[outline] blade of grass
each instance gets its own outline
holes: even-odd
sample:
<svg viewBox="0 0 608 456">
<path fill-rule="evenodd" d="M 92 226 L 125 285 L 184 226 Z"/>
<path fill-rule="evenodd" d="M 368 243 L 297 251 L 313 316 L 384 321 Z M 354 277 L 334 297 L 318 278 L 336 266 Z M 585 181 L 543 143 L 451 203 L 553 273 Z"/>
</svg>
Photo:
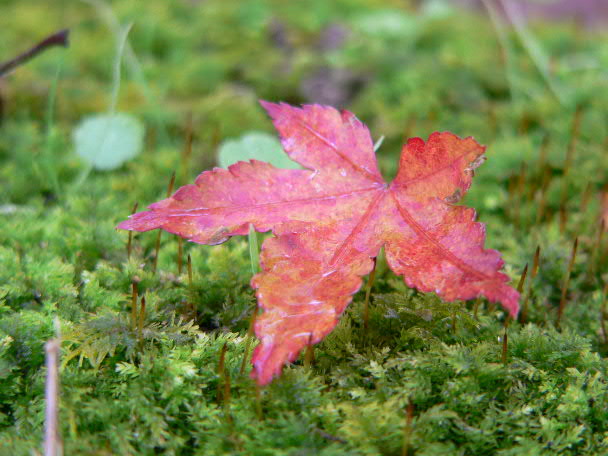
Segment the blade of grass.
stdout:
<svg viewBox="0 0 608 456">
<path fill-rule="evenodd" d="M 259 272 L 259 249 L 257 233 L 254 228 L 254 224 L 250 224 L 249 227 L 248 239 L 251 268 L 254 275 Z M 253 310 L 248 331 L 246 337 L 246 343 L 240 370 L 240 374 L 244 373 L 245 368 L 249 355 L 250 348 L 254 332 L 254 327 L 258 311 L 257 303 Z"/>
<path fill-rule="evenodd" d="M 561 325 L 561 321 L 563 314 L 567 301 L 567 297 L 571 276 L 572 271 L 576 258 L 577 251 L 578 245 L 578 237 L 576 237 L 573 244 L 571 256 L 563 283 L 560 301 L 558 309 L 556 325 L 558 329 Z"/>
<path fill-rule="evenodd" d="M 257 274 L 259 271 L 259 246 L 257 233 L 252 223 L 249 226 L 248 240 L 250 260 L 252 272 L 253 274 Z"/>
<path fill-rule="evenodd" d="M 63 65 L 64 57 L 62 53 L 58 60 L 56 72 L 50 89 L 45 121 L 46 125 L 46 138 L 42 158 L 42 165 L 51 188 L 55 195 L 59 196 L 61 191 L 60 187 L 58 174 L 53 155 L 53 134 L 54 114 L 56 103 L 57 90 Z"/>
<path fill-rule="evenodd" d="M 514 58 L 513 59 L 514 52 L 512 46 L 509 41 L 506 29 L 501 19 L 493 0 L 482 0 L 482 2 L 487 11 L 496 33 L 497 38 L 504 57 L 505 73 L 509 88 L 510 95 L 512 100 L 518 99 L 518 93 L 516 89 L 516 84 Z"/>
<path fill-rule="evenodd" d="M 162 117 L 162 103 L 156 98 L 147 81 L 138 58 L 128 40 L 125 42 L 125 61 L 133 78 L 142 91 L 144 97 L 149 106 L 153 108 L 154 121 L 159 132 L 161 141 L 168 144 L 174 144 L 166 129 L 165 123 Z M 80 0 L 88 4 L 94 8 L 99 16 L 106 24 L 109 29 L 117 36 L 120 34 L 121 26 L 119 21 L 110 6 L 104 0 Z"/>
<path fill-rule="evenodd" d="M 559 102 L 563 105 L 567 105 L 567 98 L 564 94 L 565 90 L 551 74 L 550 70 L 549 59 L 542 48 L 539 42 L 530 31 L 526 25 L 525 21 L 522 14 L 517 5 L 510 0 L 500 0 L 506 15 L 513 26 L 516 33 L 522 45 L 525 49 L 550 90 Z M 484 4 L 491 3 L 487 0 L 484 0 Z"/>
<path fill-rule="evenodd" d="M 117 31 L 116 38 L 116 52 L 113 64 L 113 76 L 111 92 L 108 108 L 108 113 L 112 115 L 116 114 L 116 109 L 120 90 L 121 76 L 121 65 L 126 47 L 127 46 L 128 36 L 133 24 L 129 23 Z M 76 179 L 73 185 L 73 190 L 77 190 L 84 182 L 87 179 L 93 168 L 93 163 L 88 163 Z"/>
<path fill-rule="evenodd" d="M 128 40 L 128 36 L 133 25 L 133 23 L 128 23 L 128 24 L 120 28 L 116 38 L 116 55 L 113 63 L 112 84 L 112 88 L 108 110 L 110 115 L 114 115 L 116 112 L 121 83 L 121 70 L 123 58 Z"/>
</svg>

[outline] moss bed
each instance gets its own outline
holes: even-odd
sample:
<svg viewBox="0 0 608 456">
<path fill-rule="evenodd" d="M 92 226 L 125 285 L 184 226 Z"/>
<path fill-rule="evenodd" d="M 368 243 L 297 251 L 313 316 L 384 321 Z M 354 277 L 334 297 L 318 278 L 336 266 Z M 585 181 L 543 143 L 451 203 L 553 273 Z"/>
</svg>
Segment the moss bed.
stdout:
<svg viewBox="0 0 608 456">
<path fill-rule="evenodd" d="M 71 29 L 71 47 L 50 50 L 0 80 L 3 110 L 0 137 L 0 455 L 40 455 L 44 424 L 45 342 L 62 332 L 60 426 L 65 455 L 546 455 L 608 455 L 607 335 L 602 329 L 608 259 L 608 235 L 601 236 L 602 197 L 608 183 L 608 35 L 572 24 L 532 22 L 517 31 L 501 20 L 454 9 L 448 1 L 408 2 L 393 0 L 284 1 L 280 0 L 133 1 L 3 0 L 0 21 L 1 60 L 8 59 L 63 26 Z M 374 137 L 386 136 L 378 155 L 383 174 L 394 175 L 403 139 L 445 129 L 488 145 L 488 160 L 479 170 L 464 204 L 475 207 L 487 230 L 487 247 L 501 250 L 514 285 L 540 245 L 539 272 L 525 282 L 526 320 L 509 324 L 506 360 L 502 354 L 505 312 L 483 301 L 448 303 L 408 288 L 379 260 L 367 331 L 362 323 L 363 290 L 356 295 L 335 331 L 314 349 L 315 360 L 294 362 L 273 384 L 259 391 L 241 366 L 254 299 L 247 238 L 235 238 L 220 246 L 184 245 L 183 262 L 191 255 L 194 280 L 177 270 L 178 239 L 163 232 L 156 271 L 152 271 L 157 233 L 136 234 L 127 259 L 127 233 L 114 230 L 138 201 L 141 208 L 163 197 L 172 172 L 181 186 L 215 164 L 218 143 L 251 131 L 273 131 L 257 99 L 301 103 L 321 101 L 348 108 L 369 125 Z M 132 23 L 117 109 L 140 118 L 147 130 L 142 154 L 113 171 L 93 171 L 82 181 L 84 165 L 74 151 L 71 134 L 82 117 L 108 109 L 116 50 L 114 21 Z M 135 277 L 147 304 L 141 334 L 131 320 L 131 284 Z M 558 328 L 556 318 L 575 238 L 579 246 L 565 294 L 565 312 Z M 218 374 L 219 359 L 225 345 L 225 374 Z M 191 132 L 192 153 L 183 152 Z"/>
</svg>

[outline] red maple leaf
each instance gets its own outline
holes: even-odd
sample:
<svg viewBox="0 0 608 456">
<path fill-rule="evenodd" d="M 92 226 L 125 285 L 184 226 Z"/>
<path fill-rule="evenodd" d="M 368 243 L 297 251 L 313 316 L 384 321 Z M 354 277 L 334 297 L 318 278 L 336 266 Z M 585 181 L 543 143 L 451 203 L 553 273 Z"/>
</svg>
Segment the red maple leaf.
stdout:
<svg viewBox="0 0 608 456">
<path fill-rule="evenodd" d="M 246 235 L 250 223 L 260 232 L 272 231 L 274 236 L 264 242 L 261 255 L 261 272 L 253 277 L 251 283 L 263 312 L 256 321 L 255 332 L 260 341 L 253 355 L 253 376 L 261 384 L 268 384 L 285 363 L 293 361 L 306 345 L 319 342 L 331 331 L 361 285 L 363 276 L 369 273 L 380 248 L 384 246 L 388 265 L 396 274 L 404 276 L 406 284 L 424 292 L 434 292 L 447 301 L 472 299 L 482 294 L 492 302 L 501 302 L 513 317 L 517 315 L 519 294 L 507 284 L 509 278 L 499 271 L 503 264 L 498 251 L 483 249 L 485 226 L 475 221 L 475 210 L 454 204 L 470 187 L 474 169 L 482 163 L 485 148 L 471 138 L 462 139 L 449 132 L 431 134 L 426 144 L 421 138 L 410 139 L 403 148 L 397 176 L 391 184 L 386 184 L 379 172 L 369 131 L 352 113 L 318 105 L 298 107 L 261 102 L 272 118 L 280 134 L 285 152 L 306 169 L 278 169 L 267 163 L 254 160 L 236 163 L 226 170 L 217 168 L 201 173 L 194 184 L 182 187 L 171 197 L 158 202 L 119 225 L 121 229 L 144 231 L 160 228 L 201 244 L 220 244 L 235 235 Z"/>
</svg>

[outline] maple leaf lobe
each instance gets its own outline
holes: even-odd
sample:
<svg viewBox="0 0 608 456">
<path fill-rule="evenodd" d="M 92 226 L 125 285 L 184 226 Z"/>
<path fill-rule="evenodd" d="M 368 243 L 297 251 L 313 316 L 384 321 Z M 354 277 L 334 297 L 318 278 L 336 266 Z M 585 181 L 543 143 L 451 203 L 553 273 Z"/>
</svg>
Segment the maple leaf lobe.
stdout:
<svg viewBox="0 0 608 456">
<path fill-rule="evenodd" d="M 300 109 L 284 103 L 277 104 L 264 101 L 259 102 L 266 109 L 280 135 L 284 150 L 291 158 L 307 168 L 333 175 L 334 178 L 343 180 L 362 179 L 367 182 L 384 183 L 376 162 L 372 139 L 368 129 L 348 110 L 339 111 L 332 107 L 317 105 L 305 105 Z"/>
<path fill-rule="evenodd" d="M 427 142 L 419 138 L 411 138 L 403 147 L 397 175 L 393 183 L 394 187 L 407 187 L 410 194 L 419 194 L 424 197 L 432 195 L 439 198 L 448 198 L 459 189 L 461 196 L 465 194 L 472 182 L 473 173 L 471 171 L 482 163 L 485 147 L 479 144 L 471 137 L 463 139 L 449 132 L 435 132 L 430 135 Z"/>
</svg>

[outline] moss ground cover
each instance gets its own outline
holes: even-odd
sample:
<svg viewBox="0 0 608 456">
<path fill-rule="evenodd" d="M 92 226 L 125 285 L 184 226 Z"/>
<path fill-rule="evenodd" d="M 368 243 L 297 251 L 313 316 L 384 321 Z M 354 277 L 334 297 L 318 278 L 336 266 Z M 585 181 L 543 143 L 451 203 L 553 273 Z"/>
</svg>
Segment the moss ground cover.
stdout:
<svg viewBox="0 0 608 456">
<path fill-rule="evenodd" d="M 608 406 L 605 284 L 608 280 L 607 238 L 600 223 L 601 197 L 608 184 L 606 34 L 568 24 L 530 23 L 520 34 L 499 21 L 452 9 L 447 2 L 424 2 L 419 6 L 377 0 L 290 2 L 253 0 L 189 2 L 99 2 L 5 0 L 0 19 L 1 61 L 63 26 L 71 29 L 71 48 L 51 50 L 0 80 L 3 111 L 0 135 L 0 454 L 17 455 L 40 451 L 44 419 L 44 343 L 55 335 L 55 319 L 60 322 L 62 342 L 60 425 L 65 454 L 454 455 L 599 455 L 608 453 Z M 505 313 L 484 301 L 447 304 L 435 297 L 410 290 L 379 261 L 373 288 L 368 329 L 362 324 L 364 289 L 359 293 L 332 334 L 269 386 L 259 391 L 241 368 L 254 299 L 247 239 L 234 239 L 216 248 L 184 244 L 179 271 L 177 238 L 163 233 L 154 272 L 156 233 L 135 234 L 128 257 L 127 234 L 114 229 L 138 201 L 141 207 L 163 197 L 172 172 L 180 186 L 216 163 L 219 143 L 253 131 L 273 131 L 257 102 L 258 98 L 295 103 L 322 102 L 349 108 L 385 139 L 377 154 L 384 175 L 393 176 L 403 138 L 445 129 L 488 145 L 488 161 L 480 168 L 464 203 L 476 208 L 488 231 L 488 246 L 502 252 L 515 285 L 527 263 L 530 267 L 523 288 L 524 321 L 509 323 L 507 351 L 503 353 Z M 82 118 L 108 109 L 119 31 L 114 23 L 133 23 L 125 53 L 117 110 L 137 117 L 146 127 L 145 148 L 138 157 L 111 171 L 90 171 L 75 153 L 71 135 Z M 132 316 L 132 282 L 146 303 L 143 314 Z M 533 266 L 536 247 L 541 247 L 537 270 Z M 562 320 L 556 324 L 560 300 L 564 304 Z M 569 271 L 574 240 L 579 248 Z M 188 278 L 187 255 L 192 263 L 192 281 Z M 217 369 L 225 346 L 223 368 Z"/>
</svg>

